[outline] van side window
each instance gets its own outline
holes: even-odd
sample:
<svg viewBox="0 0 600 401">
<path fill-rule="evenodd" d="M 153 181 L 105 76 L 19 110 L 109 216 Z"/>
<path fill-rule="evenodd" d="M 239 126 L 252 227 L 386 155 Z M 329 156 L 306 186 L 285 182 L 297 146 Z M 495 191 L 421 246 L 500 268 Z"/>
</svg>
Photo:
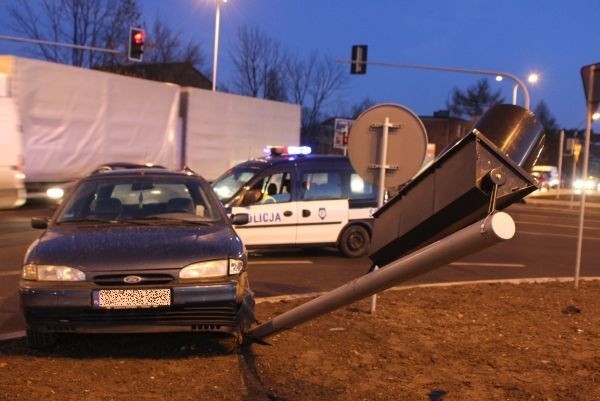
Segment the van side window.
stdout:
<svg viewBox="0 0 600 401">
<path fill-rule="evenodd" d="M 302 186 L 302 200 L 322 200 L 341 199 L 343 194 L 342 187 L 342 171 L 328 171 L 322 172 L 317 171 L 313 172 L 304 172 L 301 178 Z"/>
<path fill-rule="evenodd" d="M 277 173 L 269 176 L 265 176 L 252 187 L 249 192 L 256 194 L 256 200 L 250 204 L 263 204 L 289 202 L 291 199 L 291 172 L 283 172 L 281 173 Z"/>
<path fill-rule="evenodd" d="M 364 180 L 356 173 L 352 173 L 350 176 L 350 183 L 349 200 L 368 200 L 376 199 L 377 195 L 377 188 L 372 184 Z"/>
</svg>

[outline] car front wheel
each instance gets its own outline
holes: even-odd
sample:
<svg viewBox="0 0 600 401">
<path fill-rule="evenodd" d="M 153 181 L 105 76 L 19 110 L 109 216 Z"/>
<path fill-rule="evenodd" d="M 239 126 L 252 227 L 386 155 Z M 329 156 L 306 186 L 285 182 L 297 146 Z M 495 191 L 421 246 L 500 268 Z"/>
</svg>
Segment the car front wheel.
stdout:
<svg viewBox="0 0 600 401">
<path fill-rule="evenodd" d="M 355 258 L 363 256 L 367 253 L 370 242 L 370 236 L 368 230 L 364 227 L 360 225 L 353 225 L 346 228 L 341 235 L 339 245 L 340 252 L 347 257 Z"/>
</svg>

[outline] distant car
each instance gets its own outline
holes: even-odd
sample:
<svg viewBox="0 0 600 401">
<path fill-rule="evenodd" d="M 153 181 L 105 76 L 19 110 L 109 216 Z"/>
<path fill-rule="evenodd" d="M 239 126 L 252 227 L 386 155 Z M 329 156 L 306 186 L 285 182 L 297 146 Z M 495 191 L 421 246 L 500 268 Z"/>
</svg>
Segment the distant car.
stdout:
<svg viewBox="0 0 600 401">
<path fill-rule="evenodd" d="M 556 166 L 542 165 L 537 165 L 532 168 L 531 174 L 536 180 L 537 185 L 542 191 L 557 188 L 560 182 L 558 174 L 558 170 Z"/>
<path fill-rule="evenodd" d="M 588 193 L 598 190 L 600 184 L 597 178 L 590 175 L 587 179 L 578 179 L 573 182 L 573 188 L 576 193 L 581 193 L 584 189 Z"/>
<path fill-rule="evenodd" d="M 246 250 L 231 224 L 246 224 L 249 215 L 241 214 L 228 217 L 207 181 L 191 172 L 175 172 L 164 169 L 141 168 L 104 171 L 92 174 L 79 181 L 51 218 L 32 218 L 32 227 L 46 230 L 30 246 L 25 256 L 19 288 L 21 306 L 26 323 L 27 344 L 34 349 L 53 345 L 60 333 L 91 333 L 215 331 L 239 335 L 252 324 L 254 299 L 249 287 Z"/>
</svg>

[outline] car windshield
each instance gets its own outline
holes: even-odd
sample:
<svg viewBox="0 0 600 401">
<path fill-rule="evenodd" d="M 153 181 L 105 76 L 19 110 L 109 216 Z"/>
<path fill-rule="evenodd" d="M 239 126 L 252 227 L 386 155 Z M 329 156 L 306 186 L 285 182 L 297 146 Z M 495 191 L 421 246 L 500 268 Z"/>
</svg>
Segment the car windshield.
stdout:
<svg viewBox="0 0 600 401">
<path fill-rule="evenodd" d="M 228 201 L 245 185 L 261 170 L 257 168 L 241 167 L 236 167 L 229 170 L 224 174 L 215 180 L 212 184 L 213 189 L 219 199 L 225 203 Z"/>
<path fill-rule="evenodd" d="M 127 177 L 107 177 L 103 179 L 91 179 L 83 182 L 77 187 L 57 219 L 58 223 L 92 222 L 96 221 L 127 222 L 156 221 L 171 222 L 175 220 L 203 223 L 212 222 L 222 219 L 222 213 L 218 210 L 220 206 L 215 199 L 210 187 L 200 181 L 184 177 L 165 177 L 129 176 Z"/>
</svg>

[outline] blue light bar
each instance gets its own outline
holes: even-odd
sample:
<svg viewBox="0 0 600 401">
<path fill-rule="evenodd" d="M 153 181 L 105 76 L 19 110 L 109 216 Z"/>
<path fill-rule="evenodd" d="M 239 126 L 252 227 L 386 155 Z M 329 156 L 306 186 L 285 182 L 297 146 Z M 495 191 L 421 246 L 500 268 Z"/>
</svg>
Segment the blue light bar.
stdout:
<svg viewBox="0 0 600 401">
<path fill-rule="evenodd" d="M 311 148 L 308 146 L 269 146 L 265 147 L 264 152 L 272 156 L 293 155 L 307 155 L 311 153 Z"/>
</svg>

